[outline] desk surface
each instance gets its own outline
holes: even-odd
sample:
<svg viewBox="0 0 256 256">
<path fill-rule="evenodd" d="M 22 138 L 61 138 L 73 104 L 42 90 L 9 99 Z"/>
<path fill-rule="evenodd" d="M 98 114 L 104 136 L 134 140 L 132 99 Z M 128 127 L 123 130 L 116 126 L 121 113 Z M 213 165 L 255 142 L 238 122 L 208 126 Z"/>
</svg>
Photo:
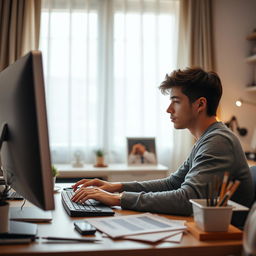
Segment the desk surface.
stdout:
<svg viewBox="0 0 256 256">
<path fill-rule="evenodd" d="M 242 241 L 231 240 L 223 241 L 199 241 L 190 234 L 189 233 L 184 235 L 181 243 L 174 243 L 164 242 L 151 245 L 152 244 L 125 240 L 114 240 L 104 237 L 102 242 L 98 243 L 68 243 L 38 240 L 32 243 L 25 245 L 0 245 L 0 255 L 24 255 L 28 256 L 35 255 L 70 255 L 74 256 L 78 255 L 99 256 L 103 255 L 120 256 L 140 255 L 141 256 L 157 255 L 159 256 L 164 255 L 168 256 L 175 255 L 183 256 L 184 255 L 196 256 L 201 255 L 241 255 L 242 245 Z M 55 209 L 53 212 L 53 220 L 51 223 L 43 224 L 38 224 L 38 236 L 56 236 L 81 237 L 73 228 L 73 221 L 81 218 L 72 218 L 67 215 L 62 205 L 60 193 L 55 193 Z M 116 209 L 116 215 L 133 214 L 137 214 L 137 212 L 131 211 L 127 211 Z M 192 220 L 191 216 L 190 218 L 166 215 L 161 215 L 169 218 Z M 11 205 L 21 205 L 21 202 L 11 202 Z M 97 237 L 102 235 L 98 232 L 97 232 Z"/>
</svg>

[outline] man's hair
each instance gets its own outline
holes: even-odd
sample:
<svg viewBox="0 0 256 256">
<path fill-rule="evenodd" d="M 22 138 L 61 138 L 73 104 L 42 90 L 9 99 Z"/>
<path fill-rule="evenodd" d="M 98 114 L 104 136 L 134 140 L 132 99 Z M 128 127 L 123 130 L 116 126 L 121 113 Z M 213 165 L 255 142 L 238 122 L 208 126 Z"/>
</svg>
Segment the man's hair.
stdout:
<svg viewBox="0 0 256 256">
<path fill-rule="evenodd" d="M 187 68 L 183 70 L 178 69 L 174 71 L 169 75 L 167 74 L 164 80 L 159 87 L 159 88 L 164 95 L 170 93 L 170 89 L 174 87 L 181 87 L 182 93 L 186 95 L 189 99 L 190 103 L 192 103 L 196 100 L 201 97 L 205 97 L 207 101 L 207 115 L 212 116 L 216 115 L 217 108 L 222 94 L 222 86 L 221 81 L 218 75 L 214 72 L 207 72 L 200 68 Z"/>
</svg>

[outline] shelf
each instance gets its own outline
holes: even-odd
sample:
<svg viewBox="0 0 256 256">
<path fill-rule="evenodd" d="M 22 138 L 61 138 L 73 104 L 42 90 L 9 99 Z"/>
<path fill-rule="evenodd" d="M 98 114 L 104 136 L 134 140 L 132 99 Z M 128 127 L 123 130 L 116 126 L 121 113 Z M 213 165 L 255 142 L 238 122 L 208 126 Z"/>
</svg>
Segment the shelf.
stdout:
<svg viewBox="0 0 256 256">
<path fill-rule="evenodd" d="M 59 172 L 58 178 L 63 179 L 78 178 L 80 179 L 85 177 L 88 178 L 95 178 L 95 177 L 104 179 L 112 182 L 123 181 L 132 181 L 136 180 L 139 181 L 159 179 L 168 177 L 170 173 L 169 169 L 167 167 L 160 164 L 156 165 L 151 165 L 129 166 L 126 164 L 109 164 L 108 167 L 94 167 L 93 164 L 86 164 L 82 167 L 78 168 L 72 166 L 68 164 L 57 164 L 55 165 Z"/>
<path fill-rule="evenodd" d="M 250 86 L 252 87 L 247 87 L 246 90 L 248 92 L 256 92 L 256 86 Z"/>
<path fill-rule="evenodd" d="M 256 32 L 250 34 L 245 38 L 248 40 L 256 40 Z"/>
<path fill-rule="evenodd" d="M 248 63 L 252 63 L 256 62 L 256 54 L 252 56 L 246 58 L 246 62 Z"/>
</svg>

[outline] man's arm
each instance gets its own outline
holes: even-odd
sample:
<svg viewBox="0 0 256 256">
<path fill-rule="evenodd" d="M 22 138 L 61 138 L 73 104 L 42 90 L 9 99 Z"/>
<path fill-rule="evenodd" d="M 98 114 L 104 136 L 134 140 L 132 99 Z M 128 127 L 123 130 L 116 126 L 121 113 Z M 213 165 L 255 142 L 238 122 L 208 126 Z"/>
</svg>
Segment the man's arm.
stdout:
<svg viewBox="0 0 256 256">
<path fill-rule="evenodd" d="M 122 188 L 123 191 L 136 192 L 150 192 L 167 191 L 174 190 L 180 188 L 182 183 L 183 183 L 186 175 L 189 170 L 189 166 L 188 165 L 189 159 L 187 159 L 179 168 L 175 173 L 173 173 L 168 177 L 161 179 L 138 182 L 137 181 L 127 182 L 122 182 L 123 187 Z"/>
<path fill-rule="evenodd" d="M 161 213 L 183 215 L 187 215 L 187 216 L 191 215 L 192 211 L 191 205 L 189 202 L 189 198 L 196 198 L 196 195 L 192 188 L 188 187 L 184 187 L 177 190 L 157 192 L 147 192 L 149 193 L 141 192 L 123 192 L 121 199 L 121 206 L 123 209 L 127 209 L 131 210 Z"/>
<path fill-rule="evenodd" d="M 136 164 L 137 162 L 137 156 L 134 154 L 130 153 L 128 157 L 128 164 Z"/>
</svg>

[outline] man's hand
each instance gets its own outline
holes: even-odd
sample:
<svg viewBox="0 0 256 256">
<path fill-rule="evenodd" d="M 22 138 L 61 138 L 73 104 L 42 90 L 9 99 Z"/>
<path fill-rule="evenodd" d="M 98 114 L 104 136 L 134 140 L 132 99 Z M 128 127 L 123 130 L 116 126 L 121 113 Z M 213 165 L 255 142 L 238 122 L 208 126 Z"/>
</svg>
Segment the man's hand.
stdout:
<svg viewBox="0 0 256 256">
<path fill-rule="evenodd" d="M 137 150 L 138 154 L 143 155 L 146 150 L 145 146 L 139 143 L 138 145 L 137 143 Z"/>
<path fill-rule="evenodd" d="M 82 187 L 76 192 L 72 198 L 72 201 L 79 203 L 80 202 L 82 203 L 89 199 L 94 199 L 99 201 L 107 205 L 112 206 L 120 206 L 121 204 L 121 194 L 116 194 L 110 193 L 101 189 L 97 187 L 91 188 L 86 188 Z"/>
<path fill-rule="evenodd" d="M 132 148 L 131 154 L 136 154 L 143 155 L 146 150 L 145 146 L 139 143 L 135 144 L 134 144 Z"/>
<path fill-rule="evenodd" d="M 105 181 L 98 179 L 82 179 L 72 186 L 73 190 L 76 191 L 78 187 L 78 186 L 82 185 L 81 188 L 85 188 L 91 186 L 97 187 L 105 191 L 110 192 L 122 192 L 122 187 L 124 186 L 120 183 L 113 183 Z"/>
</svg>

